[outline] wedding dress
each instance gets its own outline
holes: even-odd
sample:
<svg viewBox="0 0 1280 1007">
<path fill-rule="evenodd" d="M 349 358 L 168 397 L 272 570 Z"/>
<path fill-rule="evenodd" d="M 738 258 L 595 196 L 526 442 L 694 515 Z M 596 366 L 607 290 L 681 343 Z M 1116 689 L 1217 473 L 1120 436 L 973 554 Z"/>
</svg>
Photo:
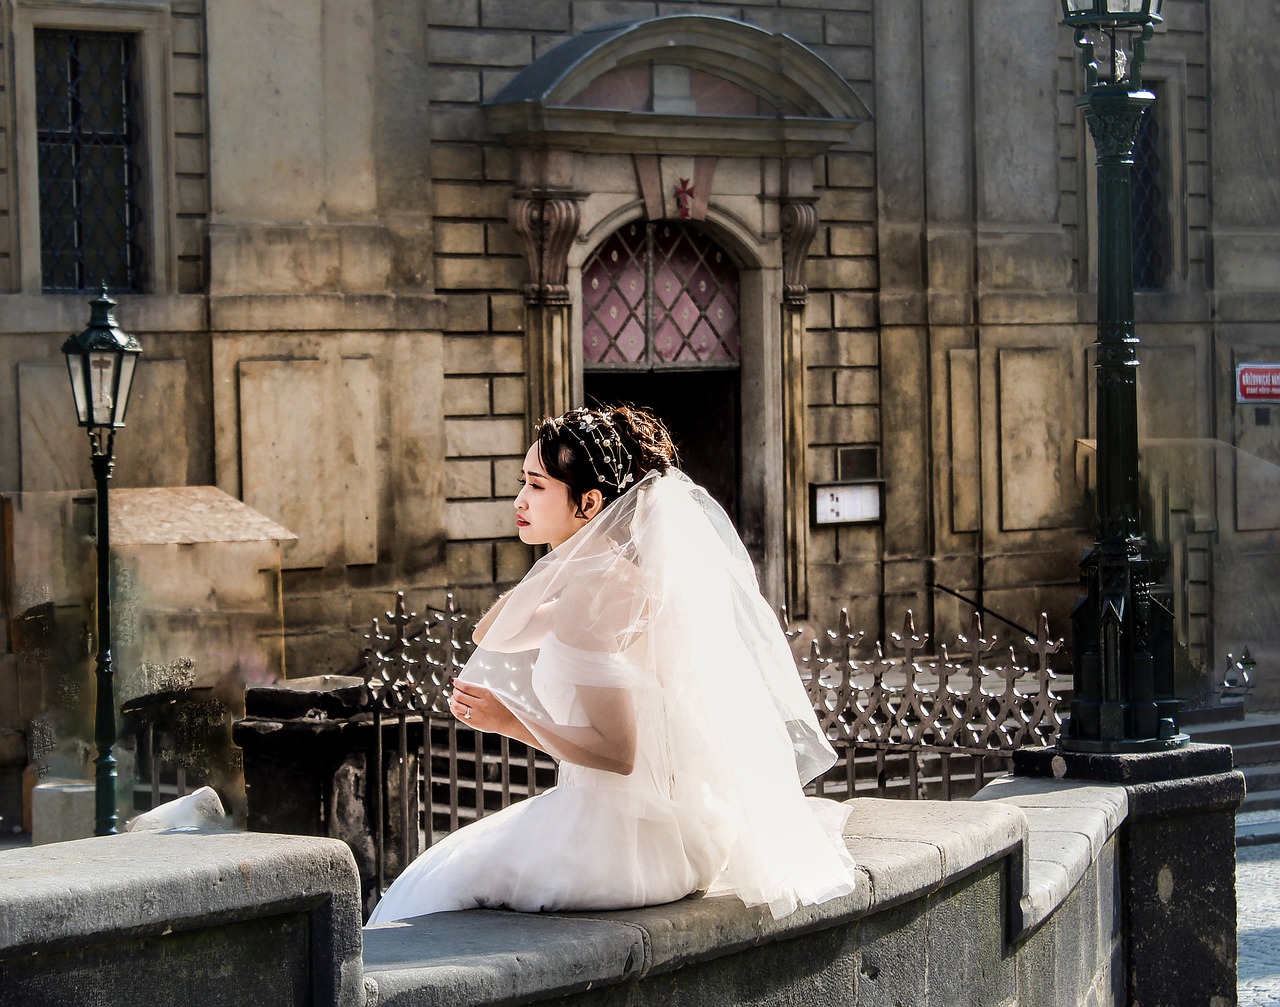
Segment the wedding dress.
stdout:
<svg viewBox="0 0 1280 1007">
<path fill-rule="evenodd" d="M 747 905 L 768 905 L 774 917 L 853 891 L 855 869 L 840 837 L 847 810 L 836 802 L 805 798 L 801 786 L 833 764 L 834 752 L 821 734 L 783 634 L 757 585 L 752 563 L 725 514 L 707 493 L 673 469 L 664 475 L 651 472 L 564 543 L 542 558 L 502 603 L 460 678 L 490 688 L 559 763 L 556 787 L 458 830 L 423 853 L 395 881 L 375 909 L 369 925 L 445 911 L 484 907 L 530 911 L 622 909 L 667 902 L 707 889 L 734 891 Z"/>
</svg>

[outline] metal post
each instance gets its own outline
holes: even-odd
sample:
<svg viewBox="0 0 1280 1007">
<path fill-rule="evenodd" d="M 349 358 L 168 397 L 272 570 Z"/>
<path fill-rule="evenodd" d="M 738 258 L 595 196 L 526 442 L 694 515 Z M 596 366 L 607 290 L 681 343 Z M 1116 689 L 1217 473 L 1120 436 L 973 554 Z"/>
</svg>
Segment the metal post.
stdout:
<svg viewBox="0 0 1280 1007">
<path fill-rule="evenodd" d="M 117 765 L 113 750 L 117 738 L 110 633 L 110 554 L 108 485 L 113 465 L 113 431 L 96 427 L 90 431 L 92 450 L 92 467 L 96 486 L 97 554 L 97 636 L 95 741 L 98 753 L 95 763 L 95 836 L 116 835 L 119 820 L 116 795 Z"/>
<path fill-rule="evenodd" d="M 1092 45 L 1078 32 L 1077 43 L 1084 51 L 1088 88 L 1076 101 L 1082 107 L 1096 148 L 1098 240 L 1096 379 L 1097 497 L 1095 545 L 1084 561 L 1088 592 L 1073 612 L 1076 652 L 1076 695 L 1059 746 L 1068 750 L 1113 753 L 1147 751 L 1178 747 L 1188 739 L 1177 731 L 1173 684 L 1171 612 L 1153 594 L 1149 548 L 1140 532 L 1137 409 L 1137 366 L 1132 254 L 1131 172 L 1135 139 L 1142 118 L 1156 98 L 1140 86 L 1141 43 L 1151 32 L 1146 26 L 1129 79 L 1099 83 Z"/>
</svg>

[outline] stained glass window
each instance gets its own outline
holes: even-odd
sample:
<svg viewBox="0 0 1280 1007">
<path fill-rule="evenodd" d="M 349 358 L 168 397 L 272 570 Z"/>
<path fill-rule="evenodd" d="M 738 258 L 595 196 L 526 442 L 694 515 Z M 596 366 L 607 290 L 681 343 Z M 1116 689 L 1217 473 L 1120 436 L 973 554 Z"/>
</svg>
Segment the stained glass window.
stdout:
<svg viewBox="0 0 1280 1007">
<path fill-rule="evenodd" d="M 584 366 L 589 369 L 638 369 L 735 368 L 739 361 L 739 272 L 730 258 L 710 237 L 696 227 L 676 221 L 632 222 L 614 233 L 589 257 L 582 274 L 584 317 L 583 334 Z"/>
<path fill-rule="evenodd" d="M 116 291 L 138 291 L 142 286 L 143 252 L 140 242 L 142 215 L 138 90 L 135 74 L 135 38 L 130 34 L 37 29 L 35 43 L 42 280 L 45 291 L 84 291 L 105 283 Z"/>
</svg>

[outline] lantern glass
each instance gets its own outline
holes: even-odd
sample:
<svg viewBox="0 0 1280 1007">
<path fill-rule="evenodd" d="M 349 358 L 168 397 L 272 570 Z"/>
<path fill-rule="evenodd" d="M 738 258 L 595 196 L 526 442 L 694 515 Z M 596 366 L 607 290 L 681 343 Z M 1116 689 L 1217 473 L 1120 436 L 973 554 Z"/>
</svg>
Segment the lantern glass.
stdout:
<svg viewBox="0 0 1280 1007">
<path fill-rule="evenodd" d="M 78 351 L 66 352 L 66 359 L 73 392 L 73 396 L 79 425 L 86 426 L 90 425 L 89 410 L 89 387 L 85 371 L 86 357 Z"/>
<path fill-rule="evenodd" d="M 131 386 L 139 356 L 136 352 L 126 352 L 120 359 L 119 375 L 116 387 L 114 405 L 113 426 L 122 428 L 125 424 L 125 415 L 130 396 Z"/>
<path fill-rule="evenodd" d="M 119 374 L 120 354 L 101 351 L 92 351 L 87 356 L 87 363 L 90 398 L 90 425 L 100 427 L 113 426 L 117 385 Z"/>
<path fill-rule="evenodd" d="M 1161 21 L 1162 0 L 1062 0 L 1064 19 L 1068 24 L 1091 24 L 1118 27 L 1134 27 Z"/>
</svg>

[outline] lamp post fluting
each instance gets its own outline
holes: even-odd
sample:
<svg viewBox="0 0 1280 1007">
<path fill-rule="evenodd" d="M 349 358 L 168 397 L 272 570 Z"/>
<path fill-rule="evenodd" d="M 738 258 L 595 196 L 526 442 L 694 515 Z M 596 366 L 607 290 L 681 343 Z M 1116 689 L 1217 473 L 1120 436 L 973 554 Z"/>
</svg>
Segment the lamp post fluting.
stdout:
<svg viewBox="0 0 1280 1007">
<path fill-rule="evenodd" d="M 1131 180 L 1134 145 L 1142 120 L 1156 97 L 1142 86 L 1141 71 L 1145 46 L 1161 16 L 1162 0 L 1063 0 L 1064 23 L 1074 28 L 1086 76 L 1086 91 L 1078 97 L 1096 150 L 1098 246 L 1097 255 L 1096 421 L 1097 467 L 1096 542 L 1084 560 L 1087 591 L 1073 613 L 1075 644 L 1075 697 L 1058 746 L 1068 750 L 1108 753 L 1141 752 L 1179 747 L 1188 740 L 1177 729 L 1173 691 L 1172 614 L 1154 593 L 1150 549 L 1140 529 L 1136 335 L 1133 274 Z"/>
<path fill-rule="evenodd" d="M 141 346 L 135 338 L 119 329 L 112 310 L 117 303 L 109 298 L 105 284 L 100 295 L 92 301 L 89 326 L 79 334 L 70 336 L 61 348 L 67 360 L 79 425 L 88 430 L 96 495 L 97 567 L 96 623 L 97 637 L 95 721 L 95 836 L 116 834 L 119 819 L 116 789 L 117 765 L 114 750 L 117 735 L 111 645 L 109 482 L 113 467 L 114 431 L 122 427 Z"/>
</svg>

